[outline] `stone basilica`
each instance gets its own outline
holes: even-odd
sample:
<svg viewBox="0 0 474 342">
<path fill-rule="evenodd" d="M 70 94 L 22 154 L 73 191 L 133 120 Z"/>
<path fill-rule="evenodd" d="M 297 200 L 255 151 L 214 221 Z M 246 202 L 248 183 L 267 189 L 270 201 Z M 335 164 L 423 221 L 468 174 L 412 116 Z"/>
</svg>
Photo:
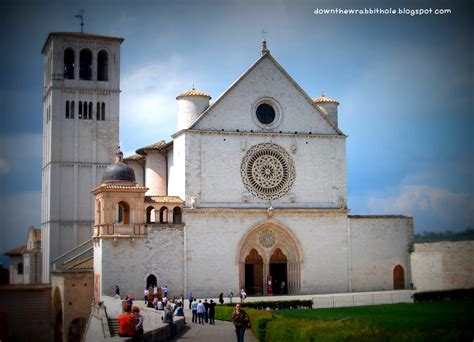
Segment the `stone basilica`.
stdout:
<svg viewBox="0 0 474 342">
<path fill-rule="evenodd" d="M 119 121 L 120 67 L 120 44 L 124 39 L 83 33 L 57 33 L 50 34 L 43 48 L 45 69 L 42 234 L 43 238 L 43 279 L 46 283 L 59 270 L 93 269 L 93 281 L 96 301 L 103 295 L 112 295 L 117 284 L 126 293 L 141 297 L 145 286 L 155 283 L 168 286 L 172 296 L 191 292 L 199 296 L 215 296 L 230 289 L 235 293 L 243 287 L 250 294 L 269 295 L 285 281 L 285 292 L 291 294 L 351 292 L 408 288 L 411 282 L 410 251 L 413 241 L 413 219 L 405 216 L 351 216 L 347 203 L 346 172 L 346 136 L 338 127 L 338 102 L 324 96 L 312 100 L 274 58 L 263 41 L 260 56 L 214 103 L 209 95 L 194 88 L 177 96 L 177 129 L 168 142 L 162 141 L 137 149 L 136 154 L 125 158 L 117 148 Z"/>
</svg>

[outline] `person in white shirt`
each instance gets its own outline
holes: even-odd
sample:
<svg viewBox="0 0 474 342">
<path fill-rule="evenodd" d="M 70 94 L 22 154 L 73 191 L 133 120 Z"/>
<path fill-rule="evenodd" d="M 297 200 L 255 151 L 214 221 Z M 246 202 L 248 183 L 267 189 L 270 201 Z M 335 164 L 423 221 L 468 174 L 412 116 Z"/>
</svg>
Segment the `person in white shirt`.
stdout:
<svg viewBox="0 0 474 342">
<path fill-rule="evenodd" d="M 202 325 L 204 325 L 204 314 L 206 310 L 204 304 L 203 304 L 200 299 L 199 302 L 197 306 L 198 323 Z"/>
</svg>

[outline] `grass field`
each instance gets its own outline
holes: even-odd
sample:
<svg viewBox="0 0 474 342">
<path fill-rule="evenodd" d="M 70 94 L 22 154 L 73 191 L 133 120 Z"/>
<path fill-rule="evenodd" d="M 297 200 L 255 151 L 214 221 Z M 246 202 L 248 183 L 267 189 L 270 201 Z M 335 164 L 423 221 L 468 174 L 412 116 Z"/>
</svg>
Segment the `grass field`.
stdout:
<svg viewBox="0 0 474 342">
<path fill-rule="evenodd" d="M 359 319 L 364 321 L 368 321 L 385 330 L 394 331 L 405 331 L 414 329 L 427 331 L 439 329 L 469 329 L 474 327 L 474 301 L 457 301 L 453 302 L 430 302 L 407 304 L 396 304 L 358 307 L 327 309 L 282 311 L 277 314 L 290 318 L 299 318 L 325 320 L 337 320 L 348 317 L 352 319 Z"/>
<path fill-rule="evenodd" d="M 253 334 L 261 341 L 283 342 L 298 341 L 461 341 L 474 341 L 474 301 L 470 300 L 463 301 L 425 302 L 409 304 L 398 304 L 328 309 L 313 309 L 278 311 L 268 312 L 245 308 L 251 317 Z M 216 318 L 229 321 L 233 307 L 217 307 L 216 312 Z"/>
</svg>

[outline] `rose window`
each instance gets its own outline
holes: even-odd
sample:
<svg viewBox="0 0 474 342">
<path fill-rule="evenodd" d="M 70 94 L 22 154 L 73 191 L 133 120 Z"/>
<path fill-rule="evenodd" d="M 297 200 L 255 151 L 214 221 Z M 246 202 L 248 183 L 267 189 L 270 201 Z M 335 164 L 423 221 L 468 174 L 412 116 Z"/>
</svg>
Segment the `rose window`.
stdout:
<svg viewBox="0 0 474 342">
<path fill-rule="evenodd" d="M 271 143 L 264 143 L 252 147 L 245 155 L 241 165 L 241 173 L 243 182 L 246 187 L 252 194 L 261 199 L 270 200 L 278 198 L 286 194 L 294 182 L 295 174 L 293 163 L 289 155 L 281 146 Z"/>
</svg>

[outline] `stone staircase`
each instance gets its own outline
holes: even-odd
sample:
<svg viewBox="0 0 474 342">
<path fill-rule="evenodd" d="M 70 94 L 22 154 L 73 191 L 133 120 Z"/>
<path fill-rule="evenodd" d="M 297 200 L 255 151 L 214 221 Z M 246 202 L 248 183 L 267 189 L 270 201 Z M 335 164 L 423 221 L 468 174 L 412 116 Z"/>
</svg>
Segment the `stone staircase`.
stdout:
<svg viewBox="0 0 474 342">
<path fill-rule="evenodd" d="M 111 337 L 114 337 L 119 335 L 119 322 L 117 318 L 112 318 L 108 317 L 107 320 L 110 333 Z"/>
</svg>

